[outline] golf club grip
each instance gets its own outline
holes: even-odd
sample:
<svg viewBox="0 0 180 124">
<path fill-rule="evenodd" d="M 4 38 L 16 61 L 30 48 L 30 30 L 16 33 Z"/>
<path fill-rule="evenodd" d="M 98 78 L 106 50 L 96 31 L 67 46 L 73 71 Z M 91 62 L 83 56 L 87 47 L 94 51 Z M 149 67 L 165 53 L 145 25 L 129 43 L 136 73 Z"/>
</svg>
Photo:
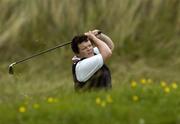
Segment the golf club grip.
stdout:
<svg viewBox="0 0 180 124">
<path fill-rule="evenodd" d="M 72 42 L 67 42 L 69 43 L 65 43 L 57 46 L 43 51 L 39 53 L 33 55 L 24 59 L 20 60 L 14 63 L 17 64 L 30 59 L 32 58 L 40 55 L 53 50 L 60 47 L 65 46 L 71 43 Z"/>
</svg>

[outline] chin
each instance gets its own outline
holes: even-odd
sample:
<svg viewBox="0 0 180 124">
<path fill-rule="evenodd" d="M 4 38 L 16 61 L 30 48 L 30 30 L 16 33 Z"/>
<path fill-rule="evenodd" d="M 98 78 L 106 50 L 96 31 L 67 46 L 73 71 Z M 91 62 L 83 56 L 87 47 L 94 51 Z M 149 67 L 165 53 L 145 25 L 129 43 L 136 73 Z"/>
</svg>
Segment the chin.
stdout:
<svg viewBox="0 0 180 124">
<path fill-rule="evenodd" d="M 87 58 L 94 56 L 92 55 L 87 55 Z"/>
<path fill-rule="evenodd" d="M 92 54 L 90 55 L 88 56 L 90 57 L 95 56 Z"/>
</svg>

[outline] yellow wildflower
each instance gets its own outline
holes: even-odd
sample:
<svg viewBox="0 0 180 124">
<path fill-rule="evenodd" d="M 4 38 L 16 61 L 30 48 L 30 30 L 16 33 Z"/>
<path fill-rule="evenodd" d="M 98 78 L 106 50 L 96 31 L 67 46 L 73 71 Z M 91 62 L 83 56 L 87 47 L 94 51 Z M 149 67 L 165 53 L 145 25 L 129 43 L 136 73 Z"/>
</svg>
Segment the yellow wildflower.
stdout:
<svg viewBox="0 0 180 124">
<path fill-rule="evenodd" d="M 140 81 L 142 84 L 146 84 L 146 79 L 142 78 L 144 79 L 140 79 L 142 80 Z"/>
<path fill-rule="evenodd" d="M 176 82 L 173 82 L 172 84 L 172 88 L 175 89 L 177 89 L 178 86 L 177 86 Z"/>
<path fill-rule="evenodd" d="M 39 104 L 35 103 L 34 105 L 33 103 L 33 108 L 35 109 L 39 109 L 40 105 L 39 107 Z"/>
<path fill-rule="evenodd" d="M 96 99 L 96 103 L 98 106 L 101 102 L 101 100 L 98 96 Z"/>
<path fill-rule="evenodd" d="M 106 98 L 106 99 L 108 103 L 112 103 L 113 100 L 112 99 L 111 95 L 107 95 Z"/>
<path fill-rule="evenodd" d="M 136 81 L 132 81 L 131 83 L 131 87 L 134 88 L 137 86 L 137 82 Z"/>
<path fill-rule="evenodd" d="M 161 81 L 160 85 L 161 83 L 161 87 L 166 87 L 167 85 L 168 84 L 164 81 Z"/>
<path fill-rule="evenodd" d="M 20 113 L 23 113 L 27 111 L 26 107 L 24 106 L 20 106 L 18 110 Z"/>
<path fill-rule="evenodd" d="M 135 94 L 132 98 L 133 101 L 138 101 L 139 99 L 140 98 L 136 95 Z"/>
<path fill-rule="evenodd" d="M 53 103 L 54 102 L 54 98 L 52 97 L 48 97 L 47 100 L 48 103 Z"/>
<path fill-rule="evenodd" d="M 165 93 L 169 93 L 170 92 L 170 88 L 169 87 L 165 87 L 164 90 Z"/>
<path fill-rule="evenodd" d="M 106 106 L 106 102 L 104 101 L 102 101 L 101 104 L 102 107 L 105 107 Z"/>
</svg>

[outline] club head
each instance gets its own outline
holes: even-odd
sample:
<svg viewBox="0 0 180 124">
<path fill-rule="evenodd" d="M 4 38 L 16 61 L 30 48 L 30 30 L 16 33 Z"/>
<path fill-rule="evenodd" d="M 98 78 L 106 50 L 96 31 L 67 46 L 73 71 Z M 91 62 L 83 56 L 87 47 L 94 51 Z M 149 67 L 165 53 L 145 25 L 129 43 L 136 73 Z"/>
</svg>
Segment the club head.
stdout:
<svg viewBox="0 0 180 124">
<path fill-rule="evenodd" d="M 17 63 L 13 63 L 9 65 L 9 74 L 13 74 L 12 75 L 14 74 L 13 68 L 13 65 Z"/>
</svg>

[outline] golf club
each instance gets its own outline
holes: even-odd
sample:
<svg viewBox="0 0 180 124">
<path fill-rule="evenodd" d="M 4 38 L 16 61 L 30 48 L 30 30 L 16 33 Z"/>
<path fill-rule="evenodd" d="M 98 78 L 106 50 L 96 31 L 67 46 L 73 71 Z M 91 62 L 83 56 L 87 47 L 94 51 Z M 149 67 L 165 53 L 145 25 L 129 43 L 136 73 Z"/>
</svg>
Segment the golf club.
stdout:
<svg viewBox="0 0 180 124">
<path fill-rule="evenodd" d="M 52 48 L 48 49 L 33 55 L 25 58 L 21 60 L 14 62 L 9 65 L 9 74 L 14 74 L 13 66 L 17 64 L 21 63 L 30 59 L 43 54 L 51 51 L 56 49 L 67 45 L 71 43 L 72 42 L 66 42 L 68 43 L 61 44 Z"/>
<path fill-rule="evenodd" d="M 17 64 L 21 63 L 35 57 L 48 52 L 56 49 L 67 45 L 71 43 L 72 42 L 66 42 L 68 43 L 61 44 L 52 48 L 48 49 L 38 53 L 31 56 L 18 61 L 14 62 L 9 65 L 9 74 L 14 74 L 13 66 Z M 100 31 L 98 31 L 97 34 L 94 35 L 97 36 L 97 35 L 103 33 Z"/>
</svg>

